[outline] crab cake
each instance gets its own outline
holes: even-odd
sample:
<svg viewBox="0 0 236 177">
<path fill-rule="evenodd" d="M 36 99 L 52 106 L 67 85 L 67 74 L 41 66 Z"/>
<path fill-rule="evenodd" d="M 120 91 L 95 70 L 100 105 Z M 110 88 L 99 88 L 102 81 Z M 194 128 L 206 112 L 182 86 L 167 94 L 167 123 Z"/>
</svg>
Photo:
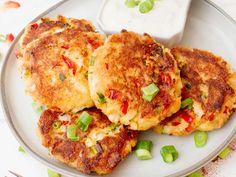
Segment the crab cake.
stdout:
<svg viewBox="0 0 236 177">
<path fill-rule="evenodd" d="M 82 32 L 74 28 L 70 28 L 60 32 L 45 36 L 42 38 L 35 40 L 28 44 L 24 52 L 23 58 L 18 58 L 18 62 L 21 73 L 26 83 L 26 92 L 33 97 L 34 101 L 48 107 L 56 106 L 64 111 L 68 111 L 72 110 L 76 111 L 93 106 L 93 102 L 90 96 L 88 85 L 87 76 L 89 60 L 94 50 L 103 44 L 104 36 L 98 33 L 92 32 Z"/>
<path fill-rule="evenodd" d="M 182 82 L 184 86 L 182 90 L 182 101 L 182 107 L 187 104 L 188 106 L 178 112 L 171 117 L 165 120 L 158 126 L 154 129 L 160 133 L 165 133 L 175 135 L 187 135 L 197 130 L 204 131 L 209 131 L 220 128 L 227 122 L 231 115 L 235 111 L 236 101 L 236 74 L 223 59 L 209 52 L 196 49 L 180 48 L 175 48 L 171 50 L 178 63 L 181 73 Z"/>
<path fill-rule="evenodd" d="M 96 30 L 95 29 L 91 22 L 88 21 L 83 19 L 79 20 L 80 19 L 67 18 L 62 16 L 58 16 L 54 19 L 46 18 L 42 18 L 38 21 L 34 23 L 29 24 L 26 28 L 24 33 L 20 41 L 20 46 L 23 48 L 29 43 L 47 34 L 52 34 L 56 32 L 63 31 L 64 29 L 71 28 L 75 28 L 79 30 L 80 31 L 89 32 L 93 32 Z"/>
<path fill-rule="evenodd" d="M 146 130 L 158 124 L 163 119 L 168 116 L 170 116 L 178 110 L 180 106 L 182 85 L 178 68 L 176 62 L 169 50 L 157 42 L 147 34 L 141 36 L 133 32 L 128 32 L 124 30 L 120 33 L 111 35 L 107 40 L 103 46 L 96 50 L 91 59 L 89 70 L 89 83 L 91 96 L 94 101 L 97 108 L 101 109 L 103 113 L 107 115 L 110 121 L 123 124 L 128 125 L 130 129 L 137 130 Z"/>
<path fill-rule="evenodd" d="M 105 115 L 95 108 L 91 108 L 78 113 L 69 113 L 65 114 L 57 109 L 49 109 L 43 112 L 38 123 L 38 133 L 43 145 L 47 148 L 54 157 L 60 161 L 65 163 L 70 166 L 75 168 L 84 173 L 88 173 L 95 172 L 99 174 L 105 174 L 109 173 L 131 152 L 137 141 L 138 132 L 136 131 L 126 129 L 123 125 L 116 125 L 110 122 Z M 85 117 L 90 117 L 91 121 L 87 129 L 82 131 L 79 127 L 81 120 Z M 70 136 L 72 128 L 74 134 L 71 138 L 71 134 Z"/>
</svg>

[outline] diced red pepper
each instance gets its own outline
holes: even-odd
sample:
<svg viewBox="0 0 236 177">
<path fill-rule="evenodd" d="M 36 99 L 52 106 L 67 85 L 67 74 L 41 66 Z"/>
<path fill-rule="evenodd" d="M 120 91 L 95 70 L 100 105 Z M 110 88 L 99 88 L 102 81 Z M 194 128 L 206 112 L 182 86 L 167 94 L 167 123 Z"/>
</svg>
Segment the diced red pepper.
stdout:
<svg viewBox="0 0 236 177">
<path fill-rule="evenodd" d="M 161 73 L 159 76 L 159 81 L 161 84 L 170 86 L 172 83 L 172 82 L 171 78 L 169 74 L 165 74 Z"/>
<path fill-rule="evenodd" d="M 15 1 L 6 1 L 3 6 L 5 7 L 3 8 L 9 8 L 7 9 L 12 8 L 19 8 L 20 7 L 20 3 L 19 3 Z"/>
<path fill-rule="evenodd" d="M 88 38 L 87 41 L 93 48 L 93 49 L 97 49 L 100 45 L 98 42 L 92 39 Z"/>
<path fill-rule="evenodd" d="M 122 113 L 125 114 L 127 113 L 128 109 L 128 101 L 124 101 L 122 104 L 121 109 Z"/>
<path fill-rule="evenodd" d="M 174 126 L 177 126 L 181 123 L 179 122 L 172 122 L 173 127 Z"/>
<path fill-rule="evenodd" d="M 6 42 L 8 43 L 12 43 L 12 42 L 15 38 L 13 34 L 11 33 L 10 33 L 6 35 Z"/>
<path fill-rule="evenodd" d="M 74 62 L 70 59 L 67 57 L 63 55 L 62 56 L 63 61 L 67 64 L 68 68 L 73 70 L 73 74 L 75 75 L 76 73 L 77 67 L 75 63 L 76 62 Z"/>
<path fill-rule="evenodd" d="M 58 63 L 54 63 L 56 64 L 53 64 L 52 69 L 53 69 L 58 66 L 62 66 Z"/>
<path fill-rule="evenodd" d="M 107 63 L 105 63 L 105 66 L 108 71 L 109 68 L 109 64 Z"/>
<path fill-rule="evenodd" d="M 31 28 L 35 30 L 38 29 L 39 25 L 37 23 L 33 23 L 32 25 L 31 23 Z"/>
<path fill-rule="evenodd" d="M 61 46 L 61 48 L 65 49 L 69 49 L 69 45 L 65 45 Z"/>
<path fill-rule="evenodd" d="M 181 116 L 186 122 L 191 123 L 193 120 L 193 118 L 186 112 L 182 112 Z"/>
<path fill-rule="evenodd" d="M 49 109 L 58 110 L 59 112 L 60 108 L 56 106 L 51 106 L 53 107 L 49 107 L 51 108 Z"/>
<path fill-rule="evenodd" d="M 113 99 L 113 100 L 118 98 L 118 97 L 120 93 L 120 92 L 114 89 L 109 89 L 109 94 L 108 98 Z"/>
<path fill-rule="evenodd" d="M 184 129 L 188 132 L 192 132 L 193 130 L 192 126 L 190 125 L 186 128 Z"/>
<path fill-rule="evenodd" d="M 64 125 L 66 125 L 70 122 L 68 121 L 62 121 L 63 126 Z"/>
<path fill-rule="evenodd" d="M 209 121 L 213 121 L 214 119 L 214 114 L 213 113 L 208 117 Z"/>
<path fill-rule="evenodd" d="M 229 108 L 226 106 L 224 112 L 222 113 L 228 113 Z"/>
<path fill-rule="evenodd" d="M 21 57 L 22 56 L 18 48 L 17 50 L 16 48 L 15 55 L 17 59 Z"/>
</svg>

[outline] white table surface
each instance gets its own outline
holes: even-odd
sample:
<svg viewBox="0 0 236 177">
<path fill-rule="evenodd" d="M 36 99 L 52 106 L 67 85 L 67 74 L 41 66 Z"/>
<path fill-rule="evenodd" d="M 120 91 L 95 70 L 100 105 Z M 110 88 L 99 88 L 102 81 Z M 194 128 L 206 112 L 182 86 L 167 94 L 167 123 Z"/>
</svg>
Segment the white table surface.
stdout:
<svg viewBox="0 0 236 177">
<path fill-rule="evenodd" d="M 11 133 L 4 119 L 3 112 L 0 107 L 0 167 L 0 177 L 14 177 L 7 171 L 10 170 L 16 172 L 24 177 L 47 177 L 47 167 L 37 161 L 27 154 L 19 153 L 18 151 L 19 143 L 15 139 Z M 16 36 L 22 29 L 28 23 L 34 18 L 49 7 L 58 2 L 60 0 L 17 0 L 21 5 L 21 7 L 17 9 L 12 9 L 4 10 L 0 8 L 0 31 L 1 34 L 5 34 L 12 33 Z M 233 151 L 229 157 L 224 160 L 213 163 L 208 164 L 205 168 L 209 173 L 204 177 L 236 177 L 236 151 Z M 215 3 L 223 9 L 236 20 L 236 0 L 213 0 L 214 4 Z M 0 63 L 1 63 L 9 47 L 8 44 L 0 43 Z M 4 0 L 0 0 L 0 7 L 3 4 Z M 236 137 L 235 142 L 232 146 L 236 149 Z"/>
</svg>

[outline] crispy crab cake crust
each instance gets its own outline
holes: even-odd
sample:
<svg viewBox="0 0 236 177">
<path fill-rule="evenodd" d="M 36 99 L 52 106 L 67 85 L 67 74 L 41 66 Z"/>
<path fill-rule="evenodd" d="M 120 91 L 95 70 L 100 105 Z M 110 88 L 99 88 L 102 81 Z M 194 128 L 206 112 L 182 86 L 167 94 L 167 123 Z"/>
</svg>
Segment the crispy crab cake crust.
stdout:
<svg viewBox="0 0 236 177">
<path fill-rule="evenodd" d="M 52 34 L 56 32 L 63 31 L 64 29 L 71 28 L 75 28 L 79 30 L 80 31 L 89 32 L 93 32 L 96 30 L 95 29 L 91 22 L 88 21 L 83 19 L 66 18 L 66 17 L 58 15 L 55 19 L 46 18 L 42 18 L 38 21 L 30 24 L 25 28 L 25 31 L 22 37 L 21 36 L 20 44 L 23 49 L 28 43 L 29 43 L 47 34 Z"/>
<path fill-rule="evenodd" d="M 24 57 L 17 60 L 21 74 L 26 82 L 26 92 L 33 97 L 34 101 L 48 107 L 56 106 L 64 111 L 68 111 L 73 109 L 78 110 L 88 107 L 92 107 L 94 104 L 90 96 L 88 85 L 87 76 L 89 61 L 93 51 L 98 47 L 102 45 L 104 40 L 104 36 L 98 33 L 92 32 L 81 32 L 73 27 L 60 32 L 45 36 L 42 38 L 35 40 L 28 44 L 24 52 Z"/>
<path fill-rule="evenodd" d="M 125 125 L 128 125 L 130 129 L 137 130 L 146 130 L 158 124 L 164 118 L 173 114 L 179 109 L 181 97 L 180 97 L 182 85 L 178 68 L 176 62 L 168 49 L 156 42 L 148 35 L 141 36 L 133 32 L 128 32 L 124 30 L 119 34 L 115 34 L 110 36 L 102 47 L 95 51 L 92 63 L 89 68 L 89 83 L 91 96 L 95 103 L 96 107 L 102 110 L 102 112 L 108 116 L 109 120 L 116 123 L 118 122 Z M 151 102 L 144 101 L 142 98 L 142 93 L 141 88 L 150 84 L 154 83 L 161 89 Z M 99 103 L 98 94 L 105 96 L 106 103 Z"/>
<path fill-rule="evenodd" d="M 184 86 L 182 90 L 182 99 L 190 98 L 194 101 L 192 110 L 187 109 L 181 110 L 169 118 L 163 121 L 160 125 L 155 128 L 156 132 L 181 136 L 183 135 L 187 135 L 197 130 L 204 131 L 209 131 L 220 128 L 228 121 L 231 115 L 235 111 L 236 103 L 236 74 L 222 58 L 206 51 L 196 49 L 182 48 L 175 48 L 171 50 L 178 63 L 179 69 L 180 67 L 182 81 Z"/>
<path fill-rule="evenodd" d="M 83 133 L 79 128 L 76 133 L 81 139 L 78 141 L 72 141 L 68 139 L 66 133 L 66 129 L 68 125 L 74 124 L 79 117 L 82 112 L 72 114 L 74 113 L 63 114 L 61 111 L 53 109 L 49 109 L 43 112 L 40 118 L 38 125 L 38 133 L 43 145 L 47 148 L 54 157 L 60 161 L 65 163 L 70 166 L 75 168 L 84 173 L 88 173 L 95 172 L 99 174 L 105 174 L 109 173 L 131 152 L 133 147 L 136 145 L 138 133 L 137 131 L 129 130 L 122 125 L 119 126 L 114 129 L 111 129 L 111 123 L 103 113 L 95 108 L 91 108 L 84 110 L 92 116 L 92 121 L 87 131 Z M 53 122 L 59 122 L 63 125 L 58 129 L 53 129 Z M 94 153 L 94 147 L 96 151 Z"/>
</svg>

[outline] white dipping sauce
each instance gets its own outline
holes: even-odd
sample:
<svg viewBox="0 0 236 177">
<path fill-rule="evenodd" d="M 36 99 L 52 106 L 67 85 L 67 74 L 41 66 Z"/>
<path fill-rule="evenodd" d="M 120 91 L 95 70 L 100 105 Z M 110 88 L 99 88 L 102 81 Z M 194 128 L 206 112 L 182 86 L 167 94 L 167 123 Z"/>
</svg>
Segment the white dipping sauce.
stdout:
<svg viewBox="0 0 236 177">
<path fill-rule="evenodd" d="M 191 0 L 158 0 L 151 11 L 143 15 L 139 10 L 138 6 L 134 8 L 128 8 L 125 4 L 125 0 L 106 0 L 99 14 L 98 18 L 98 22 L 102 29 L 106 32 L 111 33 L 115 33 L 120 31 L 124 29 L 137 32 L 141 34 L 144 33 L 148 33 L 156 38 L 162 42 L 172 44 L 177 42 L 181 39 L 184 28 L 188 10 Z"/>
</svg>

